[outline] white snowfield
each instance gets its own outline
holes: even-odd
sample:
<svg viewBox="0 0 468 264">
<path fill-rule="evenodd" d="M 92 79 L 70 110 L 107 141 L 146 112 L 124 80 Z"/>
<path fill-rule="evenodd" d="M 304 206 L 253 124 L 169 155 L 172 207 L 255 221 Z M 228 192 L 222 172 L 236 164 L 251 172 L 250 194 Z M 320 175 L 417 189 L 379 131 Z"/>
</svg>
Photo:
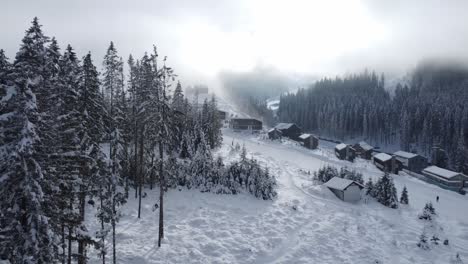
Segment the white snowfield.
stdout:
<svg viewBox="0 0 468 264">
<path fill-rule="evenodd" d="M 355 204 L 343 202 L 324 186 L 318 185 L 311 180 L 313 172 L 326 164 L 345 166 L 363 173 L 365 177 L 379 178 L 382 173 L 368 161 L 359 159 L 354 163 L 338 160 L 333 153 L 333 145 L 323 143 L 318 150 L 309 150 L 290 142 L 282 143 L 274 142 L 251 135 L 232 132 L 225 130 L 223 147 L 216 153 L 225 157 L 225 163 L 238 158 L 239 154 L 230 150 L 232 142 L 245 145 L 250 155 L 276 175 L 278 182 L 278 197 L 273 201 L 261 201 L 248 194 L 234 195 L 221 195 L 201 193 L 197 190 L 169 190 L 165 200 L 165 239 L 162 248 L 157 248 L 158 212 L 151 209 L 157 201 L 158 191 L 145 190 L 149 195 L 143 199 L 142 219 L 137 219 L 137 201 L 132 195 L 123 211 L 123 216 L 117 228 L 118 254 L 119 263 L 356 263 L 450 263 L 457 253 L 468 264 L 468 197 L 435 186 L 406 175 L 393 175 L 399 195 L 404 186 L 408 187 L 410 205 L 394 209 L 387 208 L 372 200 L 362 200 Z M 427 201 L 432 201 L 438 215 L 437 220 L 444 229 L 440 238 L 449 240 L 449 246 L 440 244 L 427 251 L 417 248 L 417 243 L 424 224 L 417 216 Z M 101 263 L 95 251 L 90 251 L 91 263 Z M 98 224 L 90 213 L 88 218 L 97 229 Z M 436 196 L 440 196 L 440 201 L 436 202 Z"/>
</svg>

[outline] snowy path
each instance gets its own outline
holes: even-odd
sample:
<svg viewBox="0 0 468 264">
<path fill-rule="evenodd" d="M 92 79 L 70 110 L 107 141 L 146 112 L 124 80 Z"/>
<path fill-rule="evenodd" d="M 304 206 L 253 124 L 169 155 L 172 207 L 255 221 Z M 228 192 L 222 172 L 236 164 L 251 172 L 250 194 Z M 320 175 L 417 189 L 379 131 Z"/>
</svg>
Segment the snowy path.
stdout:
<svg viewBox="0 0 468 264">
<path fill-rule="evenodd" d="M 410 207 L 394 210 L 386 208 L 374 202 L 350 204 L 339 201 L 328 189 L 313 184 L 307 171 L 313 172 L 328 162 L 338 166 L 350 166 L 362 172 L 368 177 L 377 177 L 381 174 L 365 160 L 353 164 L 335 159 L 329 149 L 311 151 L 296 146 L 261 140 L 250 135 L 225 132 L 224 145 L 218 152 L 227 161 L 237 158 L 238 153 L 231 153 L 229 146 L 233 141 L 245 144 L 249 154 L 276 175 L 278 180 L 278 198 L 273 201 L 260 201 L 248 195 L 217 195 L 190 190 L 170 190 L 166 199 L 166 238 L 162 248 L 156 248 L 158 215 L 150 209 L 157 200 L 158 192 L 147 190 L 148 196 L 144 200 L 142 219 L 136 219 L 137 200 L 130 199 L 118 228 L 118 257 L 121 263 L 377 263 L 446 263 L 459 251 L 463 259 L 468 260 L 468 219 L 468 197 L 443 190 L 410 177 L 394 177 L 398 190 L 405 184 L 410 192 Z M 435 206 L 440 215 L 440 220 L 451 243 L 450 247 L 440 246 L 430 251 L 423 251 L 415 246 L 423 226 L 416 216 L 426 201 L 434 198 L 436 194 L 441 196 L 441 203 Z M 93 251 L 91 263 L 100 263 Z"/>
</svg>

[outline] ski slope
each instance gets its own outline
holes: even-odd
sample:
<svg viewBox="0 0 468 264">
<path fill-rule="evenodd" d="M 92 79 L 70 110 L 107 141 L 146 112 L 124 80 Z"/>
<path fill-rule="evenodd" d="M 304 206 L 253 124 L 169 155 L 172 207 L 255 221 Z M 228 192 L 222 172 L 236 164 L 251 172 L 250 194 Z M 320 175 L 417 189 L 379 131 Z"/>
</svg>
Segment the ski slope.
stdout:
<svg viewBox="0 0 468 264">
<path fill-rule="evenodd" d="M 273 142 L 256 135 L 237 133 L 224 130 L 224 145 L 216 154 L 224 157 L 226 162 L 237 159 L 239 154 L 231 149 L 232 144 L 245 144 L 249 154 L 277 175 L 278 185 L 278 198 L 273 201 L 261 201 L 247 194 L 235 195 L 218 195 L 185 189 L 168 191 L 165 201 L 165 231 L 166 237 L 161 248 L 157 248 L 158 212 L 151 209 L 157 201 L 158 191 L 145 190 L 148 195 L 143 201 L 142 219 L 137 219 L 137 200 L 131 197 L 123 210 L 123 216 L 117 228 L 118 257 L 119 263 L 413 263 L 449 263 L 458 252 L 464 261 L 468 261 L 468 197 L 436 187 L 406 175 L 393 176 L 399 193 L 404 185 L 408 187 L 410 204 L 396 210 L 387 208 L 373 201 L 362 201 L 356 204 L 345 203 L 338 199 L 326 188 L 313 183 L 309 174 L 326 164 L 352 167 L 368 177 L 378 178 L 381 174 L 370 162 L 358 159 L 356 163 L 337 160 L 332 153 L 332 146 L 325 144 L 318 150 L 307 150 L 291 142 Z M 449 246 L 440 245 L 429 251 L 421 250 L 416 246 L 423 224 L 416 216 L 427 201 L 432 201 L 439 215 L 437 220 L 444 229 L 441 239 L 448 238 L 450 242 Z M 91 263 L 101 263 L 95 252 L 90 252 Z M 440 195 L 440 203 L 435 202 L 436 195 Z M 97 229 L 99 223 L 93 223 Z M 88 219 L 93 219 L 91 214 Z"/>
</svg>

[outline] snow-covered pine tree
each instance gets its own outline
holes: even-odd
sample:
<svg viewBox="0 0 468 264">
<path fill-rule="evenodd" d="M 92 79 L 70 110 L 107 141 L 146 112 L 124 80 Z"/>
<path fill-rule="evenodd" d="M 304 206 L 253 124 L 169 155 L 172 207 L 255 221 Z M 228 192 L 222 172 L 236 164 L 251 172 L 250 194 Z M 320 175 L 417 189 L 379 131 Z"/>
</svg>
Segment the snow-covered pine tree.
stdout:
<svg viewBox="0 0 468 264">
<path fill-rule="evenodd" d="M 201 135 L 201 141 L 195 154 L 191 161 L 191 166 L 190 164 L 191 172 L 191 182 L 190 186 L 193 186 L 194 188 L 198 188 L 203 192 L 209 192 L 216 183 L 212 182 L 209 176 L 212 171 L 213 167 L 213 158 L 211 153 L 210 148 L 205 139 L 203 131 L 200 131 Z"/>
<path fill-rule="evenodd" d="M 62 257 L 67 256 L 68 262 L 71 262 L 73 255 L 73 242 L 77 240 L 76 232 L 83 234 L 82 230 L 85 230 L 84 221 L 80 204 L 80 191 L 84 189 L 83 172 L 83 163 L 86 159 L 82 151 L 82 144 L 85 144 L 80 137 L 84 132 L 84 128 L 81 115 L 79 109 L 79 90 L 81 83 L 81 68 L 77 57 L 72 47 L 69 44 L 59 62 L 60 68 L 59 76 L 60 82 L 60 93 L 57 97 L 57 116 L 55 128 L 57 132 L 56 154 L 54 154 L 56 162 L 55 169 L 60 187 L 60 193 L 58 194 L 57 201 L 62 224 L 62 242 L 64 242 L 64 236 L 68 240 L 67 253 L 62 252 Z M 66 227 L 68 234 L 64 233 Z"/>
<path fill-rule="evenodd" d="M 0 104 L 0 115 L 2 112 L 2 102 L 8 100 L 7 95 L 7 84 L 8 80 L 7 77 L 11 70 L 12 66 L 5 54 L 3 49 L 0 49 L 0 99 L 1 97 Z"/>
<path fill-rule="evenodd" d="M 465 141 L 465 138 L 463 129 L 460 129 L 460 131 L 458 135 L 458 140 L 456 146 L 454 163 L 454 167 L 456 171 L 468 173 L 468 148 Z"/>
<path fill-rule="evenodd" d="M 385 206 L 392 208 L 398 208 L 398 203 L 397 192 L 393 182 L 393 180 L 387 172 L 385 172 L 383 176 L 379 179 L 374 188 L 377 201 Z"/>
<path fill-rule="evenodd" d="M 431 202 L 427 202 L 424 207 L 422 213 L 421 212 L 418 216 L 418 218 L 422 220 L 426 220 L 431 221 L 437 214 Z"/>
<path fill-rule="evenodd" d="M 43 89 L 43 72 L 45 44 L 47 39 L 42 33 L 37 18 L 35 18 L 30 29 L 27 30 L 19 51 L 16 56 L 12 71 L 6 79 L 1 79 L 8 95 L 2 98 L 2 110 L 0 114 L 0 171 L 1 175 L 0 196 L 1 225 L 0 234 L 3 238 L 0 242 L 0 256 L 14 263 L 48 263 L 55 262 L 58 258 L 58 254 L 55 234 L 45 210 L 46 198 L 43 187 L 50 184 L 48 175 L 43 173 L 40 162 L 44 154 L 37 150 L 41 143 L 38 128 L 40 128 L 40 119 L 35 92 Z"/>
<path fill-rule="evenodd" d="M 96 159 L 100 156 L 96 153 L 100 150 L 100 144 L 106 131 L 104 122 L 107 114 L 102 95 L 100 92 L 100 84 L 97 70 L 92 61 L 90 52 L 83 59 L 83 63 L 78 94 L 78 110 L 80 115 L 81 123 L 83 128 L 78 135 L 80 143 L 80 152 L 83 158 L 80 175 L 82 182 L 80 186 L 79 197 L 79 203 L 80 217 L 84 222 L 85 214 L 86 197 L 91 197 L 98 194 L 96 190 L 98 190 L 98 174 L 94 167 L 97 163 Z M 79 263 L 85 263 L 86 259 L 86 248 L 90 243 L 94 244 L 84 225 L 82 225 L 80 231 L 77 235 L 78 243 L 78 253 L 77 257 Z"/>
<path fill-rule="evenodd" d="M 215 148 L 220 146 L 222 142 L 222 135 L 221 131 L 222 125 L 219 115 L 219 112 L 216 99 L 214 95 L 213 94 L 209 103 L 208 102 L 209 116 L 209 123 L 210 129 L 209 143 L 212 148 Z"/>
<path fill-rule="evenodd" d="M 182 144 L 185 130 L 185 123 L 186 115 L 184 101 L 184 95 L 182 89 L 181 83 L 178 82 L 175 89 L 172 97 L 171 106 L 172 111 L 174 112 L 173 121 L 175 132 L 173 136 L 172 135 L 173 141 L 171 144 L 175 151 L 181 151 Z"/>
<path fill-rule="evenodd" d="M 430 248 L 428 241 L 428 239 L 426 233 L 423 231 L 420 236 L 419 239 L 419 243 L 418 241 L 417 246 L 424 250 L 429 250 Z"/>
<path fill-rule="evenodd" d="M 407 204 L 409 203 L 408 192 L 406 187 L 405 185 L 401 194 L 400 201 L 401 204 Z"/>
</svg>

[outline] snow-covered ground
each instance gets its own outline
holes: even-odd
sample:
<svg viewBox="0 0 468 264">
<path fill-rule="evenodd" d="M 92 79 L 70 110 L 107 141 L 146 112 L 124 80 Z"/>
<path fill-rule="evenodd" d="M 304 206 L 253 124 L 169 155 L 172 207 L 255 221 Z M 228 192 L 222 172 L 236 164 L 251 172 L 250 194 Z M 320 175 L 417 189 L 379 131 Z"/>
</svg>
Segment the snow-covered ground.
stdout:
<svg viewBox="0 0 468 264">
<path fill-rule="evenodd" d="M 323 142 L 318 150 L 307 150 L 291 142 L 273 142 L 254 135 L 231 132 L 227 129 L 224 133 L 224 145 L 216 154 L 223 156 L 227 162 L 238 158 L 238 153 L 231 151 L 231 144 L 245 144 L 249 154 L 277 175 L 278 185 L 278 197 L 273 201 L 261 201 L 248 194 L 234 195 L 218 195 L 191 190 L 169 190 L 165 200 L 165 239 L 162 248 L 157 248 L 158 212 L 151 209 L 157 201 L 158 191 L 145 190 L 149 194 L 143 201 L 142 219 L 137 219 L 137 200 L 131 197 L 123 210 L 124 214 L 117 228 L 118 256 L 120 263 L 413 263 L 449 263 L 458 252 L 464 261 L 468 263 L 468 197 L 430 185 L 407 175 L 393 175 L 399 193 L 405 185 L 409 192 L 410 205 L 395 210 L 387 208 L 373 201 L 352 204 L 343 202 L 337 198 L 327 189 L 311 182 L 312 173 L 325 164 L 332 164 L 338 167 L 347 166 L 363 173 L 365 177 L 377 178 L 382 174 L 370 162 L 358 159 L 355 163 L 337 160 L 332 153 L 332 145 Z M 449 246 L 440 245 L 427 252 L 415 246 L 423 227 L 423 222 L 416 217 L 427 201 L 432 201 L 439 215 L 437 220 L 444 229 L 440 238 L 449 240 Z M 95 252 L 89 252 L 93 263 L 100 263 Z M 91 214 L 88 218 L 98 228 Z M 434 201 L 438 194 L 440 202 Z"/>
</svg>

